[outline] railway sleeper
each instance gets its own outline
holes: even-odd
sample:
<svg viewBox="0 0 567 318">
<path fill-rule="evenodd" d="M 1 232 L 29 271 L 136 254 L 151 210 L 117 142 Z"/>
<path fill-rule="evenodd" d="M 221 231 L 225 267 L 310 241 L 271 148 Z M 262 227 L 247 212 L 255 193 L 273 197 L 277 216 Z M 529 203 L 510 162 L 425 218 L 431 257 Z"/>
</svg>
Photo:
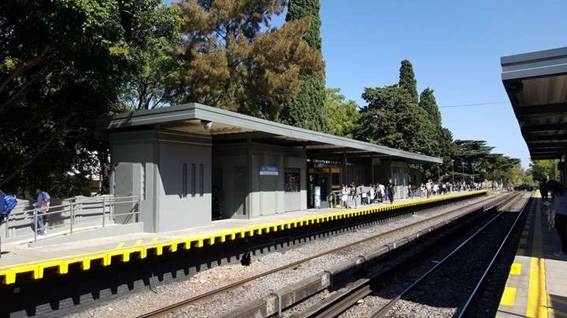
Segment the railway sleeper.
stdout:
<svg viewBox="0 0 567 318">
<path fill-rule="evenodd" d="M 431 247 L 438 241 L 454 233 L 463 226 L 480 217 L 483 213 L 504 206 L 516 196 L 509 195 L 495 200 L 483 206 L 470 211 L 464 215 L 459 215 L 407 236 L 394 242 L 380 247 L 373 253 L 366 255 L 360 255 L 349 262 L 334 267 L 277 291 L 273 291 L 270 295 L 255 301 L 231 313 L 226 317 L 268 317 L 281 314 L 285 310 L 324 290 L 340 291 L 328 299 L 329 302 L 347 292 L 339 290 L 353 288 L 369 282 L 368 276 L 373 278 L 390 272 L 417 253 L 420 253 Z M 364 277 L 361 281 L 357 278 Z"/>
</svg>

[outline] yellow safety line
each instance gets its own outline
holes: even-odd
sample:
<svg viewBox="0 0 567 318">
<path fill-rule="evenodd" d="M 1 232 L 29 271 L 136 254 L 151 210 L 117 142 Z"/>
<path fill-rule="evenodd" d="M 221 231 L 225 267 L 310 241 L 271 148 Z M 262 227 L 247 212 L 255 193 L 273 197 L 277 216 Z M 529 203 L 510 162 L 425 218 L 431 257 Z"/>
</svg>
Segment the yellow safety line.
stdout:
<svg viewBox="0 0 567 318">
<path fill-rule="evenodd" d="M 516 275 L 516 276 L 521 274 L 521 270 L 522 266 L 521 263 L 513 263 L 510 270 L 510 275 Z"/>
<path fill-rule="evenodd" d="M 529 279 L 528 298 L 526 310 L 526 317 L 533 318 L 548 318 L 547 297 L 545 270 L 545 265 L 543 255 L 541 224 L 541 216 L 540 205 L 538 204 L 535 214 L 535 221 L 534 234 L 532 244 L 533 255 L 530 261 L 530 272 Z"/>
<path fill-rule="evenodd" d="M 516 288 L 510 287 L 505 287 L 505 288 L 502 295 L 500 303 L 501 305 L 510 306 L 514 306 L 515 302 L 516 292 Z"/>
<path fill-rule="evenodd" d="M 419 199 L 387 205 L 375 206 L 339 211 L 321 216 L 311 216 L 292 219 L 237 228 L 227 231 L 198 236 L 189 236 L 159 243 L 142 244 L 142 240 L 137 240 L 133 247 L 116 246 L 116 249 L 92 253 L 84 253 L 59 257 L 37 261 L 23 263 L 0 267 L 0 278 L 3 284 L 12 284 L 16 282 L 17 274 L 31 273 L 34 279 L 43 278 L 44 269 L 57 267 L 59 273 L 65 274 L 70 264 L 81 264 L 82 270 L 90 270 L 92 261 L 101 260 L 104 267 L 111 265 L 112 257 L 118 256 L 122 258 L 122 262 L 129 262 L 131 254 L 139 254 L 140 258 L 146 258 L 149 249 L 155 249 L 157 255 L 161 255 L 165 247 L 172 251 L 176 251 L 179 244 L 184 244 L 186 249 L 190 249 L 193 244 L 198 247 L 203 247 L 206 240 L 210 246 L 215 243 L 217 236 L 223 243 L 227 237 L 232 240 L 237 239 L 237 234 L 243 239 L 248 233 L 248 237 L 258 234 L 268 233 L 272 231 L 276 231 L 278 226 L 290 228 L 295 228 L 305 225 L 347 218 L 360 215 L 383 212 L 406 207 L 415 206 L 457 198 L 489 193 L 487 190 L 476 191 Z"/>
</svg>

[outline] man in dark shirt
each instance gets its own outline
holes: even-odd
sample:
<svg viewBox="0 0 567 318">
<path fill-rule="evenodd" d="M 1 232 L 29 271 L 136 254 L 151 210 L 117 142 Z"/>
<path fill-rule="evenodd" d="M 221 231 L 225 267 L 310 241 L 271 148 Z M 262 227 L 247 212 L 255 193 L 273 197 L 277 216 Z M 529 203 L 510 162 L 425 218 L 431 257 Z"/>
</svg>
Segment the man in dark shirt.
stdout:
<svg viewBox="0 0 567 318">
<path fill-rule="evenodd" d="M 394 185 L 391 179 L 388 181 L 387 188 L 387 193 L 390 203 L 393 204 L 394 198 L 394 194 L 395 190 Z"/>
</svg>

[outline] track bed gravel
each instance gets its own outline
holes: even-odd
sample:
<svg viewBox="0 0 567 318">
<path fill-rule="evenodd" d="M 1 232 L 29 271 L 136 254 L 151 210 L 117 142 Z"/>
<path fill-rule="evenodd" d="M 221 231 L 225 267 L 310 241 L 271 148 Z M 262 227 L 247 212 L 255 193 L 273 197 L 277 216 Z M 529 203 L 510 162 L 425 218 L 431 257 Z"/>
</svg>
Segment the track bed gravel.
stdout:
<svg viewBox="0 0 567 318">
<path fill-rule="evenodd" d="M 389 311 L 387 317 L 452 317 L 467 299 L 505 235 L 517 215 L 517 212 L 506 212 L 485 229 L 482 234 L 431 275 L 395 305 L 393 309 Z M 430 255 L 416 259 L 413 267 L 402 270 L 392 279 L 386 281 L 371 295 L 367 297 L 341 315 L 342 318 L 353 317 L 369 317 L 376 311 L 434 266 L 436 262 L 447 255 L 471 234 L 481 227 L 482 222 L 477 222 L 460 236 L 448 244 L 444 244 L 437 250 Z"/>
<path fill-rule="evenodd" d="M 472 203 L 480 201 L 484 198 L 475 198 L 440 207 L 423 210 L 411 216 L 384 223 L 375 224 L 355 230 L 316 240 L 294 247 L 282 252 L 277 251 L 254 257 L 251 266 L 243 266 L 239 263 L 216 267 L 196 274 L 189 279 L 158 286 L 152 291 L 148 290 L 125 296 L 69 316 L 74 317 L 134 317 L 150 311 L 203 293 L 246 278 L 305 258 L 326 251 L 373 236 L 379 233 L 394 230 Z M 382 238 L 369 241 L 342 251 L 312 260 L 293 269 L 269 275 L 217 296 L 188 306 L 169 315 L 173 317 L 218 317 L 228 313 L 242 305 L 267 295 L 272 291 L 285 287 L 334 266 L 350 260 L 363 253 L 372 251 L 378 247 L 430 226 L 441 221 L 437 220 L 422 224 L 409 230 L 402 230 Z"/>
</svg>

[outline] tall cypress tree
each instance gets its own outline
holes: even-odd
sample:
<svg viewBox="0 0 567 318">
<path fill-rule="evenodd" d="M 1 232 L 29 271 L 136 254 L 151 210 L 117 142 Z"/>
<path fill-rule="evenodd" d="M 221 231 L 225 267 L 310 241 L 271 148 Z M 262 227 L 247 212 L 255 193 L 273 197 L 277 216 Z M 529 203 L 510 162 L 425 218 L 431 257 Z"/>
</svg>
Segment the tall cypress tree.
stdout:
<svg viewBox="0 0 567 318">
<path fill-rule="evenodd" d="M 441 114 L 434 95 L 434 91 L 430 88 L 426 88 L 421 92 L 419 100 L 419 106 L 423 109 L 429 114 L 432 121 L 436 126 L 441 127 L 442 125 L 441 118 Z"/>
<path fill-rule="evenodd" d="M 292 103 L 282 111 L 282 122 L 290 125 L 318 131 L 327 131 L 327 125 L 324 114 L 325 92 L 325 88 L 324 79 L 309 75 L 301 74 L 302 85 L 298 94 Z M 286 21 L 298 20 L 308 17 L 311 23 L 309 31 L 304 35 L 303 40 L 311 47 L 321 51 L 321 42 L 320 31 L 321 21 L 319 16 L 320 4 L 319 0 L 290 0 L 288 6 Z"/>
<path fill-rule="evenodd" d="M 417 83 L 411 62 L 408 60 L 402 60 L 401 63 L 399 79 L 399 86 L 407 91 L 411 96 L 413 101 L 416 103 L 418 102 Z"/>
</svg>

